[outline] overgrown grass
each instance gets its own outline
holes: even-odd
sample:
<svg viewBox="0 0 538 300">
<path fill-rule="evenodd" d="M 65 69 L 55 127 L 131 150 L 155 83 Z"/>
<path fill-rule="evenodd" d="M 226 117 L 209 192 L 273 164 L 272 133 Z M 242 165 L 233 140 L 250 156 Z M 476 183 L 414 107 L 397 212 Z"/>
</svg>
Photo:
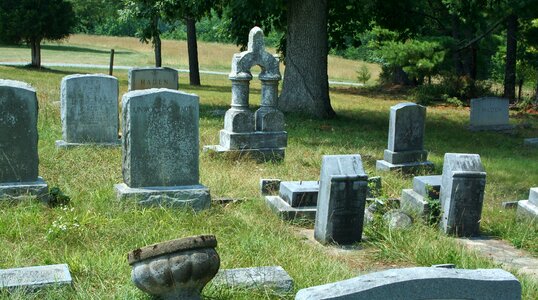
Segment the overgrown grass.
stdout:
<svg viewBox="0 0 538 300">
<path fill-rule="evenodd" d="M 251 161 L 232 161 L 200 153 L 201 183 L 209 186 L 213 197 L 231 197 L 245 201 L 227 206 L 214 205 L 211 209 L 198 213 L 160 208 L 140 208 L 132 203 L 116 201 L 112 185 L 121 182 L 121 149 L 85 148 L 57 151 L 53 142 L 62 137 L 59 113 L 59 85 L 62 77 L 72 73 L 87 73 L 95 70 L 72 69 L 34 70 L 22 68 L 0 67 L 0 78 L 22 80 L 30 83 L 37 89 L 39 102 L 39 131 L 40 175 L 46 179 L 51 187 L 57 186 L 71 198 L 72 208 L 49 208 L 34 201 L 24 201 L 16 205 L 0 203 L 0 268 L 62 263 L 68 263 L 75 281 L 73 289 L 47 290 L 33 295 L 13 294 L 11 298 L 60 299 L 148 299 L 130 283 L 130 268 L 125 260 L 128 251 L 147 244 L 197 234 L 215 234 L 219 242 L 218 248 L 223 268 L 282 265 L 294 279 L 297 289 L 348 278 L 373 269 L 414 265 L 423 266 L 439 263 L 454 263 L 459 267 L 471 268 L 494 267 L 492 262 L 465 249 L 432 227 L 419 224 L 407 232 L 390 232 L 382 225 L 374 224 L 366 229 L 369 242 L 362 244 L 363 249 L 349 256 L 314 244 L 298 234 L 300 224 L 290 225 L 281 221 L 271 213 L 258 193 L 259 178 L 280 178 L 286 180 L 318 180 L 322 155 L 360 153 L 368 175 L 382 175 L 384 196 L 399 197 L 402 189 L 411 186 L 412 178 L 396 174 L 376 173 L 375 160 L 381 158 L 387 141 L 389 107 L 406 99 L 396 94 L 364 94 L 363 90 L 352 88 L 335 88 L 331 90 L 331 98 L 339 118 L 321 121 L 298 115 L 286 115 L 286 128 L 290 136 L 285 161 L 280 163 L 257 164 Z M 536 186 L 538 179 L 536 168 L 537 149 L 522 147 L 522 138 L 538 135 L 535 129 L 521 129 L 514 135 L 470 132 L 466 130 L 469 111 L 463 108 L 428 107 L 425 147 L 436 166 L 435 173 L 441 174 L 443 155 L 447 152 L 480 153 L 488 175 L 482 224 L 482 233 L 497 236 L 538 255 L 537 227 L 516 222 L 513 211 L 500 211 L 501 201 L 527 198 L 529 187 Z M 230 101 L 230 84 L 224 77 L 207 75 L 202 78 L 203 86 L 195 88 L 186 85 L 181 77 L 180 89 L 200 95 L 200 146 L 218 143 L 218 131 L 223 127 L 223 117 L 214 115 L 212 111 L 228 109 Z M 209 285 L 204 294 L 211 299 L 293 299 L 293 295 L 272 295 L 262 291 L 255 295 L 242 291 L 219 290 Z M 518 276 L 523 284 L 525 299 L 538 299 L 537 280 Z M 115 74 L 120 80 L 120 94 L 127 90 L 127 78 L 124 70 Z M 534 116 L 520 115 L 513 122 L 530 122 L 536 129 L 538 122 Z M 260 86 L 254 83 L 251 98 L 255 105 L 259 104 Z M 54 221 L 69 225 L 67 231 L 54 231 Z M 5 292 L 0 298 L 10 298 Z"/>
</svg>

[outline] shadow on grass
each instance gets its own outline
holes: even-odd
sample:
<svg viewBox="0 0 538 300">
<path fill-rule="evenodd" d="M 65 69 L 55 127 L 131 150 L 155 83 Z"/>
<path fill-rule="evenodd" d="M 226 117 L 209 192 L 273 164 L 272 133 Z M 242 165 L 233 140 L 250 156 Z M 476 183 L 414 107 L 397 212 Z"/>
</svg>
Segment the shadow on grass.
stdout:
<svg viewBox="0 0 538 300">
<path fill-rule="evenodd" d="M 379 99 L 385 100 L 404 99 L 409 96 L 410 87 L 398 86 L 379 86 L 375 86 L 355 87 L 344 87 L 340 86 L 336 87 L 330 87 L 331 93 L 347 95 L 357 95 Z"/>
<path fill-rule="evenodd" d="M 44 44 L 46 45 L 41 45 L 41 49 L 44 50 L 57 51 L 80 52 L 92 53 L 101 54 L 110 54 L 110 50 L 102 50 L 83 47 L 63 45 L 56 45 Z M 30 49 L 30 47 L 24 44 L 20 45 L 6 45 L 0 43 L 0 46 L 4 48 L 19 49 Z M 115 50 L 115 54 L 134 54 L 134 51 L 126 51 L 122 50 L 118 51 Z"/>
<path fill-rule="evenodd" d="M 32 71 L 42 73 L 48 73 L 59 74 L 68 75 L 74 74 L 78 73 L 74 71 L 69 71 L 54 69 L 49 68 L 41 66 L 42 67 L 35 67 L 30 64 L 22 66 L 5 66 L 7 67 L 21 70 L 26 71 Z"/>
</svg>

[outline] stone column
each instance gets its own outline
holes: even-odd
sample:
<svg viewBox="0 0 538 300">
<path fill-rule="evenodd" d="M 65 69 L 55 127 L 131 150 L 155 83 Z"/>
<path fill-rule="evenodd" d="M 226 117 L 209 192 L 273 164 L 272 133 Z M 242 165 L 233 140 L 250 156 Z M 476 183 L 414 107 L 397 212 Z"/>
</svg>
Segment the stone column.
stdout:
<svg viewBox="0 0 538 300">
<path fill-rule="evenodd" d="M 232 82 L 232 99 L 231 108 L 226 112 L 225 119 L 224 130 L 229 132 L 240 133 L 253 132 L 255 127 L 254 124 L 254 115 L 249 108 L 249 85 L 252 75 L 247 73 L 243 73 L 236 76 L 230 76 L 229 78 Z"/>
<path fill-rule="evenodd" d="M 277 109 L 278 93 L 278 86 L 280 78 L 280 74 L 273 75 L 262 72 L 259 77 L 262 84 L 261 107 L 256 111 L 255 115 L 256 131 L 284 131 L 284 116 L 282 112 Z"/>
</svg>

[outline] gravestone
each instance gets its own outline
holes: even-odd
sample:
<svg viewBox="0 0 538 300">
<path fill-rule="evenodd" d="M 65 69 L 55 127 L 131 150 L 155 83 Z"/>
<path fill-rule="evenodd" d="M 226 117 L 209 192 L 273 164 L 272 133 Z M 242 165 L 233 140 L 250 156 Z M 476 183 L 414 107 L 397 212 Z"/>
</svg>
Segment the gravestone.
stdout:
<svg viewBox="0 0 538 300">
<path fill-rule="evenodd" d="M 314 236 L 317 241 L 323 244 L 334 243 L 345 245 L 361 241 L 363 225 L 365 205 L 368 186 L 368 178 L 363 169 L 361 155 L 327 155 L 323 156 L 319 186 L 320 184 L 317 203 L 317 212 L 315 221 Z"/>
<path fill-rule="evenodd" d="M 425 126 L 426 108 L 420 105 L 413 103 L 400 103 L 390 108 L 390 116 L 388 142 L 388 149 L 384 149 L 384 159 L 376 161 L 376 169 L 382 171 L 400 170 L 403 172 L 411 172 L 420 169 L 433 169 L 433 163 L 427 161 L 428 152 L 423 149 Z"/>
<path fill-rule="evenodd" d="M 441 225 L 442 230 L 447 234 L 459 236 L 474 236 L 479 234 L 479 228 L 481 217 L 486 179 L 486 174 L 478 154 L 466 154 L 446 153 L 444 157 L 444 162 L 440 193 L 440 200 L 442 212 Z"/>
<path fill-rule="evenodd" d="M 394 269 L 377 272 L 333 283 L 302 289 L 296 294 L 295 300 L 319 300 L 323 299 L 356 300 L 381 300 L 404 299 L 441 299 L 506 300 L 521 300 L 522 293 L 521 285 L 516 277 L 510 273 L 501 269 L 478 269 L 474 270 L 422 267 Z"/>
<path fill-rule="evenodd" d="M 29 85 L 23 82 L 8 80 L 0 80 L 0 151 L 3 155 L 0 155 L 0 198 L 14 199 L 28 195 L 36 196 L 42 200 L 47 201 L 48 186 L 44 180 L 38 176 L 38 133 L 37 129 L 38 103 L 35 90 Z"/>
<path fill-rule="evenodd" d="M 78 146 L 88 144 L 104 146 L 120 146 L 120 141 L 118 138 L 118 81 L 115 77 L 101 74 L 90 74 L 86 75 L 76 74 L 63 77 L 61 84 L 61 110 L 62 130 L 63 140 L 56 141 L 56 146 L 60 148 Z"/>
<path fill-rule="evenodd" d="M 133 68 L 129 70 L 128 75 L 128 91 L 141 90 L 155 88 L 165 88 L 174 90 L 178 90 L 179 86 L 178 81 L 178 71 L 174 69 L 165 67 L 159 68 L 150 67 L 148 68 Z"/>
<path fill-rule="evenodd" d="M 209 189 L 199 183 L 199 156 L 198 152 L 199 142 L 199 103 L 198 96 L 168 89 L 150 89 L 146 90 L 128 92 L 123 97 L 122 103 L 123 135 L 123 175 L 124 183 L 115 185 L 115 189 L 120 199 L 129 198 L 136 198 L 139 204 L 147 205 L 189 206 L 197 210 L 207 208 L 210 204 L 210 198 Z"/>
<path fill-rule="evenodd" d="M 0 290 L 5 289 L 10 290 L 23 289 L 29 291 L 34 291 L 41 288 L 53 285 L 72 285 L 72 278 L 67 264 L 58 264 L 54 265 L 38 266 L 21 268 L 5 269 L 0 269 Z"/>
<path fill-rule="evenodd" d="M 204 151 L 219 153 L 228 153 L 240 156 L 246 155 L 260 161 L 279 161 L 284 159 L 287 142 L 287 134 L 284 130 L 284 115 L 277 109 L 278 91 L 278 85 L 281 78 L 279 67 L 279 60 L 265 50 L 263 30 L 255 26 L 249 33 L 248 50 L 234 55 L 232 61 L 232 68 L 229 78 L 232 82 L 232 102 L 231 107 L 226 113 L 224 123 L 224 129 L 220 131 L 220 145 L 205 146 Z M 254 114 L 249 108 L 249 84 L 253 77 L 250 70 L 256 65 L 260 66 L 262 70 L 259 76 L 262 85 L 261 98 L 261 106 Z"/>
<path fill-rule="evenodd" d="M 529 139 L 524 139 L 524 145 L 531 146 L 538 146 L 538 138 L 527 138 Z"/>
<path fill-rule="evenodd" d="M 487 130 L 496 131 L 509 130 L 515 127 L 509 124 L 509 100 L 504 98 L 490 97 L 482 97 L 484 98 L 471 99 L 470 125 L 469 129 L 473 131 L 489 131 Z"/>
<path fill-rule="evenodd" d="M 302 219 L 309 220 L 315 220 L 318 193 L 319 189 L 319 181 L 285 181 L 280 183 L 279 192 L 279 196 L 266 196 L 265 199 L 267 204 L 281 219 L 286 220 Z"/>
<path fill-rule="evenodd" d="M 413 180 L 413 189 L 406 189 L 402 190 L 401 201 L 401 207 L 405 212 L 428 218 L 432 212 L 430 208 L 429 201 L 439 201 L 439 196 L 442 177 L 441 175 L 434 175 L 432 176 L 416 176 Z"/>
<path fill-rule="evenodd" d="M 529 199 L 525 200 L 518 201 L 516 215 L 517 213 L 518 218 L 523 219 L 528 219 L 532 220 L 536 223 L 538 223 L 538 187 L 530 188 L 529 195 Z"/>
<path fill-rule="evenodd" d="M 293 289 L 293 280 L 283 268 L 279 266 L 270 266 L 266 267 L 256 267 L 248 268 L 228 269 L 220 270 L 211 282 L 212 285 L 218 287 L 224 287 L 228 289 L 255 289 L 270 290 L 276 293 L 290 293 Z"/>
</svg>

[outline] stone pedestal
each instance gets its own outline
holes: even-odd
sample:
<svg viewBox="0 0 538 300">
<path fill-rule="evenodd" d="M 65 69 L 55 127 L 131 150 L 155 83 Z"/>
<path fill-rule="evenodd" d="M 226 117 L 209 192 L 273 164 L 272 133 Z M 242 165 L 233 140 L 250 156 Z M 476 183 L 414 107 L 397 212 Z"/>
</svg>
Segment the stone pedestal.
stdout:
<svg viewBox="0 0 538 300">
<path fill-rule="evenodd" d="M 406 189 L 402 190 L 401 201 L 401 209 L 410 214 L 415 214 L 424 217 L 429 217 L 431 213 L 430 206 L 427 200 L 439 200 L 439 196 L 442 177 L 440 174 L 435 176 L 418 176 L 413 178 L 413 189 Z"/>
<path fill-rule="evenodd" d="M 279 196 L 266 196 L 265 199 L 268 206 L 282 219 L 287 220 L 302 219 L 315 220 L 317 200 L 319 188 L 319 183 L 316 181 L 294 181 L 292 182 L 281 182 L 280 187 Z"/>
<path fill-rule="evenodd" d="M 524 219 L 531 220 L 536 223 L 538 223 L 538 187 L 530 188 L 529 196 L 529 200 L 524 200 L 518 201 L 517 211 L 516 213 L 519 219 Z"/>
<path fill-rule="evenodd" d="M 42 177 L 38 177 L 36 181 L 32 182 L 26 182 L 4 183 L 0 183 L 0 201 L 3 199 L 14 200 L 21 199 L 28 196 L 32 196 L 37 198 L 42 201 L 47 202 L 48 200 L 48 186 Z"/>
</svg>

